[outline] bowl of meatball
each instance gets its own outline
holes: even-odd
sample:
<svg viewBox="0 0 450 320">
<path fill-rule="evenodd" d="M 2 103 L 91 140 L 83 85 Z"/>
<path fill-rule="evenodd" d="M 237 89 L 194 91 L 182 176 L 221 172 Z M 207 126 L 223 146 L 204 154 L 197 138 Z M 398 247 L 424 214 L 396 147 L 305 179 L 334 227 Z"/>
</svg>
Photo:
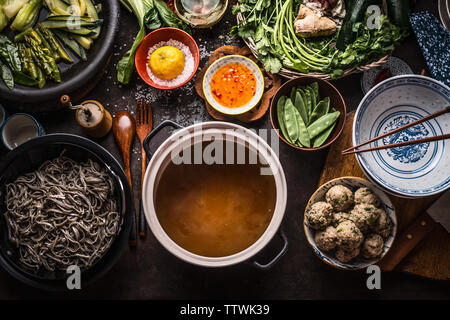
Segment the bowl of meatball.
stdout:
<svg viewBox="0 0 450 320">
<path fill-rule="evenodd" d="M 336 268 L 347 270 L 356 270 L 365 268 L 378 262 L 388 252 L 395 238 L 397 222 L 394 207 L 387 195 L 373 184 L 365 179 L 354 177 L 341 177 L 327 182 L 318 188 L 311 197 L 305 210 L 303 224 L 306 238 L 316 254 L 322 261 Z"/>
</svg>

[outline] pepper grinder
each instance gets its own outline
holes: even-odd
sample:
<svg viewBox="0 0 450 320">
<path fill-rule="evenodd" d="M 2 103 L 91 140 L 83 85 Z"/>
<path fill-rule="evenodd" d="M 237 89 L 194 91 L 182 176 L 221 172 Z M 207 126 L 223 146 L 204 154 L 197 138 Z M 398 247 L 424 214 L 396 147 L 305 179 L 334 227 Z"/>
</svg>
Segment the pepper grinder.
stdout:
<svg viewBox="0 0 450 320">
<path fill-rule="evenodd" d="M 112 118 L 110 113 L 105 109 L 101 103 L 95 100 L 88 100 L 84 101 L 79 105 L 72 105 L 69 95 L 64 95 L 60 97 L 60 101 L 63 105 L 67 106 L 71 109 L 76 111 L 75 117 L 77 122 L 85 131 L 88 135 L 94 138 L 102 138 L 108 134 L 112 127 Z"/>
</svg>

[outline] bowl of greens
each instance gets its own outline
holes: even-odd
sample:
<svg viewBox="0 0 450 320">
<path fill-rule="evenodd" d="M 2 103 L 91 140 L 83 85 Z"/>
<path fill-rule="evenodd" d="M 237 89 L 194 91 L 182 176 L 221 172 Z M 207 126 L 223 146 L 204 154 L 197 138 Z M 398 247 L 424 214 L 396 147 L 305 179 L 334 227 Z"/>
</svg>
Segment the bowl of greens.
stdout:
<svg viewBox="0 0 450 320">
<path fill-rule="evenodd" d="M 88 90 L 89 85 L 96 75 L 100 74 L 112 53 L 114 40 L 118 29 L 119 5 L 115 0 L 79 0 L 71 1 L 69 6 L 64 0 L 0 0 L 0 7 L 0 92 L 0 98 L 16 104 L 43 104 L 51 100 L 50 110 L 61 106 L 56 102 L 62 94 Z M 42 111 L 40 107 L 32 109 Z"/>
<path fill-rule="evenodd" d="M 408 33 L 409 25 L 408 15 L 410 11 L 409 0 L 356 0 L 352 1 L 336 0 L 324 0 L 320 1 L 310 0 L 288 0 L 284 1 L 272 0 L 240 0 L 233 8 L 232 12 L 236 14 L 237 22 L 230 34 L 240 36 L 249 47 L 257 59 L 263 63 L 266 71 L 279 74 L 290 79 L 305 74 L 328 80 L 343 77 L 356 72 L 360 72 L 381 66 L 397 45 L 398 46 Z M 383 10 L 385 1 L 387 10 Z"/>
<path fill-rule="evenodd" d="M 346 113 L 346 105 L 342 96 L 339 92 L 332 84 L 325 80 L 319 79 L 309 76 L 302 76 L 302 77 L 291 79 L 280 87 L 272 99 L 270 110 L 270 117 L 272 126 L 277 132 L 281 140 L 296 149 L 307 151 L 319 150 L 327 147 L 333 143 L 339 136 L 343 130 Z"/>
</svg>

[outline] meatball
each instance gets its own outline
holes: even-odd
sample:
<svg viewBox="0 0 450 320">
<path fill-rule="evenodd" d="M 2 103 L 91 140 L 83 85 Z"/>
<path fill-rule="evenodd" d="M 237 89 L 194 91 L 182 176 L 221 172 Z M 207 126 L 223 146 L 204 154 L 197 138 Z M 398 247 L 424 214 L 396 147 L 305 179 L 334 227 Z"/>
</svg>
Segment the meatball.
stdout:
<svg viewBox="0 0 450 320">
<path fill-rule="evenodd" d="M 349 218 L 350 214 L 345 212 L 338 212 L 333 214 L 333 219 L 332 223 L 334 227 L 335 227 L 345 220 L 349 220 Z"/>
<path fill-rule="evenodd" d="M 381 209 L 375 207 L 375 206 L 368 204 L 356 204 L 351 212 L 351 216 L 354 215 L 355 219 L 360 218 L 363 216 L 365 227 L 362 228 L 366 231 L 368 227 L 374 226 L 375 223 L 380 215 Z M 358 223 L 362 224 L 362 221 Z M 359 228 L 358 224 L 357 225 Z"/>
<path fill-rule="evenodd" d="M 361 253 L 364 258 L 368 259 L 372 259 L 378 257 L 382 252 L 384 244 L 384 240 L 383 239 L 380 235 L 376 234 L 371 234 L 366 237 L 366 238 L 363 243 L 361 249 Z"/>
<path fill-rule="evenodd" d="M 385 211 L 381 209 L 378 209 L 378 217 L 375 221 L 375 223 L 371 226 L 371 230 L 378 234 L 384 238 L 387 238 L 390 234 L 392 227 L 392 223 L 391 219 Z"/>
<path fill-rule="evenodd" d="M 344 211 L 350 207 L 353 203 L 353 195 L 352 191 L 348 188 L 342 185 L 336 185 L 329 189 L 326 194 L 326 201 L 332 205 L 335 211 Z"/>
<path fill-rule="evenodd" d="M 329 251 L 334 249 L 336 245 L 337 238 L 336 233 L 336 229 L 332 226 L 328 226 L 325 230 L 321 231 L 317 231 L 314 238 L 316 244 L 319 249 L 325 251 Z"/>
<path fill-rule="evenodd" d="M 374 194 L 372 190 L 366 187 L 361 187 L 363 188 L 360 188 L 355 192 L 354 197 L 355 204 L 368 204 L 372 205 L 376 207 L 379 207 L 381 202 L 379 198 L 376 194 Z"/>
<path fill-rule="evenodd" d="M 368 230 L 367 217 L 364 213 L 354 209 L 354 210 L 351 211 L 348 218 L 350 218 L 348 220 L 352 221 L 358 228 L 361 232 L 366 233 Z"/>
<path fill-rule="evenodd" d="M 331 223 L 333 215 L 332 216 L 333 210 L 332 206 L 328 203 L 324 202 L 317 202 L 312 205 L 310 210 L 307 216 L 308 222 L 310 227 L 317 230 L 323 230 Z"/>
<path fill-rule="evenodd" d="M 354 248 L 347 249 L 343 248 L 338 248 L 335 253 L 336 258 L 341 262 L 346 263 L 350 261 L 354 258 L 358 256 L 360 252 L 360 248 L 358 247 Z"/>
<path fill-rule="evenodd" d="M 363 235 L 354 222 L 348 220 L 341 223 L 336 227 L 337 241 L 337 245 L 342 248 L 348 250 L 356 248 L 360 246 L 363 240 Z"/>
</svg>

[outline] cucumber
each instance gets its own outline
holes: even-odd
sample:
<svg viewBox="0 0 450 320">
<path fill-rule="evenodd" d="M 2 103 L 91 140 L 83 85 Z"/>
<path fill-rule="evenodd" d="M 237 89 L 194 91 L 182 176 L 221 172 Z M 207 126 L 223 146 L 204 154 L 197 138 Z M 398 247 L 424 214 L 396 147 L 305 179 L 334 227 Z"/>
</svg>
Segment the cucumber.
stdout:
<svg viewBox="0 0 450 320">
<path fill-rule="evenodd" d="M 53 32 L 58 38 L 60 40 L 74 53 L 83 61 L 86 61 L 87 59 L 85 51 L 81 45 L 73 39 L 66 33 L 56 29 L 57 30 L 53 30 Z"/>
<path fill-rule="evenodd" d="M 82 36 L 76 35 L 72 35 L 73 39 L 79 43 L 84 49 L 89 50 L 93 42 L 94 41 L 90 38 L 87 38 Z"/>
<path fill-rule="evenodd" d="M 52 20 L 48 19 L 40 23 L 43 28 L 53 29 L 58 28 L 68 28 L 75 31 L 78 29 L 82 29 L 84 28 L 89 29 L 93 29 L 97 27 L 101 22 L 99 20 L 98 22 L 94 21 L 78 20 L 69 18 L 65 20 Z"/>
<path fill-rule="evenodd" d="M 345 3 L 347 12 L 346 13 L 341 29 L 340 29 L 336 43 L 336 47 L 340 50 L 344 50 L 348 44 L 352 43 L 355 38 L 355 34 L 353 31 L 353 25 L 364 20 L 365 16 L 368 6 L 373 5 L 381 5 L 381 0 L 346 0 Z"/>
<path fill-rule="evenodd" d="M 102 19 L 94 20 L 93 20 L 90 18 L 85 16 L 65 15 L 51 15 L 47 17 L 46 21 L 74 21 L 79 20 L 84 22 L 91 23 L 101 24 L 103 21 Z"/>
<path fill-rule="evenodd" d="M 50 12 L 53 14 L 62 15 L 60 14 L 66 15 L 71 13 L 69 7 L 69 5 L 64 2 L 60 0 L 45 0 L 45 3 Z"/>
<path fill-rule="evenodd" d="M 92 0 L 85 0 L 86 8 L 86 13 L 89 18 L 90 18 L 94 21 L 99 20 L 99 18 L 98 13 Z M 99 34 L 100 34 L 101 28 L 99 25 L 98 27 L 94 29 L 95 33 L 92 37 L 94 39 L 98 38 Z"/>
<path fill-rule="evenodd" d="M 77 29 L 62 28 L 59 30 L 62 30 L 71 34 L 87 37 L 92 37 L 95 35 L 95 31 L 92 29 L 83 28 Z"/>
<path fill-rule="evenodd" d="M 410 7 L 410 0 L 386 0 L 388 13 L 388 16 L 392 23 L 401 28 L 406 29 L 410 27 L 409 19 Z"/>
</svg>

